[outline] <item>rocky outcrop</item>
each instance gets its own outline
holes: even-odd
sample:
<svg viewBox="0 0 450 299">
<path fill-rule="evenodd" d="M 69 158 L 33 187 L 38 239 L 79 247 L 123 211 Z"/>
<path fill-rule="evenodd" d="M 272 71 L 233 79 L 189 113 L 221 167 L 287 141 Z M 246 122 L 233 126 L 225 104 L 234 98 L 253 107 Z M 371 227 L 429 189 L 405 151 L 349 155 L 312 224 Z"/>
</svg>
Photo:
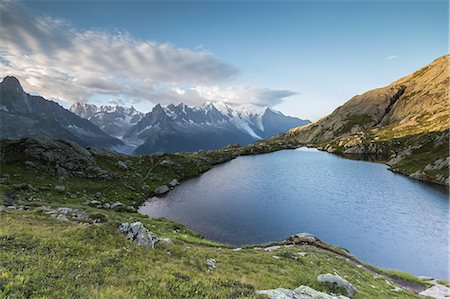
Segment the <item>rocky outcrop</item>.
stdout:
<svg viewBox="0 0 450 299">
<path fill-rule="evenodd" d="M 141 222 L 136 222 L 132 223 L 121 223 L 118 230 L 124 234 L 126 238 L 132 241 L 137 244 L 145 247 L 150 249 L 154 247 L 158 240 L 147 228 L 145 228 Z"/>
<path fill-rule="evenodd" d="M 326 293 L 318 291 L 314 289 L 303 285 L 293 290 L 281 288 L 270 290 L 264 290 L 258 291 L 255 293 L 268 296 L 271 299 L 347 299 L 349 298 L 341 295 L 335 296 L 337 295 L 330 295 Z"/>
<path fill-rule="evenodd" d="M 333 288 L 345 290 L 347 296 L 352 297 L 356 295 L 357 291 L 355 287 L 346 280 L 338 275 L 336 274 L 322 274 L 317 277 L 318 284 L 322 284 L 327 285 Z"/>
<path fill-rule="evenodd" d="M 61 140 L 53 140 L 46 138 L 37 138 L 39 139 L 27 138 L 29 139 L 11 140 L 12 141 L 5 140 L 0 143 L 0 152 L 1 158 L 6 160 L 13 159 L 18 155 L 25 157 L 24 166 L 37 172 L 52 175 L 56 175 L 66 177 L 81 177 L 95 179 L 108 180 L 115 176 L 114 175 L 99 167 L 91 153 L 86 149 L 72 142 Z"/>
<path fill-rule="evenodd" d="M 167 185 L 163 185 L 158 187 L 154 190 L 154 194 L 157 195 L 162 195 L 170 191 L 170 189 Z"/>
<path fill-rule="evenodd" d="M 419 295 L 425 296 L 438 299 L 448 299 L 450 296 L 450 288 L 444 285 L 437 283 L 436 282 L 433 286 L 419 293 Z"/>
</svg>

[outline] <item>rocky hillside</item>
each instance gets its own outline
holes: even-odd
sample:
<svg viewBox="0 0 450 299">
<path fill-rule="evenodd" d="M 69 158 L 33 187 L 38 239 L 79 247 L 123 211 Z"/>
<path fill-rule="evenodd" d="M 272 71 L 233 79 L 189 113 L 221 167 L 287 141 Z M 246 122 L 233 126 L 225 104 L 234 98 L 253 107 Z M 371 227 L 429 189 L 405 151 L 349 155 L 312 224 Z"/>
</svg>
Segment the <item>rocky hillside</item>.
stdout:
<svg viewBox="0 0 450 299">
<path fill-rule="evenodd" d="M 413 73 L 382 88 L 376 89 L 354 97 L 327 116 L 309 125 L 293 129 L 279 138 L 288 138 L 302 144 L 312 144 L 333 152 L 352 156 L 385 161 L 396 171 L 409 175 L 415 178 L 444 184 L 448 184 L 448 162 L 449 152 L 448 148 L 449 110 L 449 54 L 437 59 L 430 64 Z"/>
<path fill-rule="evenodd" d="M 0 85 L 0 138 L 12 138 L 35 137 L 46 136 L 52 138 L 69 140 L 84 146 L 107 147 L 115 147 L 122 146 L 124 142 L 110 136 L 90 122 L 82 118 L 67 110 L 55 102 L 47 100 L 39 96 L 35 96 L 25 93 L 21 86 L 19 81 L 14 77 L 9 76 L 4 78 Z"/>
</svg>

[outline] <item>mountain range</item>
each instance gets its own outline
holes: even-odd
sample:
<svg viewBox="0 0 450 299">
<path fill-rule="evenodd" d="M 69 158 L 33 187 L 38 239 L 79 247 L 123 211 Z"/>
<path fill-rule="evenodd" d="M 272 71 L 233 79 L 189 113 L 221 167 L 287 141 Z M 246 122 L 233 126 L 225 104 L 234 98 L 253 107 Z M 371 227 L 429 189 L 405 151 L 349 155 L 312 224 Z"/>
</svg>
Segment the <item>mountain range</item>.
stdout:
<svg viewBox="0 0 450 299">
<path fill-rule="evenodd" d="M 54 101 L 50 101 L 38 96 L 31 95 L 24 92 L 20 83 L 15 77 L 6 76 L 0 84 L 0 139 L 11 138 L 34 137 L 45 136 L 55 139 L 63 139 L 71 141 L 83 146 L 98 147 L 118 148 L 124 145 L 122 141 L 109 135 L 89 121 L 80 117 L 64 108 Z"/>
<path fill-rule="evenodd" d="M 214 149 L 233 144 L 247 145 L 257 140 L 261 140 L 286 131 L 297 126 L 308 124 L 309 121 L 287 116 L 270 108 L 253 105 L 231 105 L 223 103 L 207 103 L 200 106 L 191 107 L 184 104 L 162 106 L 158 104 L 151 111 L 145 115 L 131 108 L 104 106 L 98 107 L 92 104 L 80 103 L 74 103 L 69 110 L 81 117 L 88 119 L 109 134 L 119 138 L 131 146 L 136 147 L 134 154 L 146 154 L 156 152 L 172 152 L 204 150 Z"/>
<path fill-rule="evenodd" d="M 270 108 L 253 105 L 232 105 L 221 103 L 209 103 L 194 107 L 183 104 L 162 106 L 158 104 L 147 114 L 142 113 L 133 108 L 127 108 L 120 106 L 100 106 L 79 102 L 73 104 L 68 110 L 53 101 L 47 100 L 42 97 L 28 94 L 23 90 L 20 83 L 15 77 L 7 76 L 0 84 L 0 139 L 45 136 L 55 139 L 65 139 L 87 147 L 103 147 L 134 154 L 148 154 L 156 152 L 174 152 L 216 149 L 231 144 L 246 145 L 286 131 L 292 128 L 310 123 L 309 121 L 287 116 Z"/>
<path fill-rule="evenodd" d="M 292 128 L 309 123 L 309 121 L 286 116 L 269 108 L 264 108 L 252 105 L 242 105 L 238 106 L 221 103 L 208 103 L 200 106 L 192 107 L 183 104 L 163 106 L 157 105 L 123 136 L 123 140 L 135 144 L 140 144 L 135 151 L 136 155 L 159 151 L 165 152 L 192 151 L 201 149 L 208 150 L 223 147 L 229 144 L 235 144 L 246 145 L 286 131 Z"/>
</svg>

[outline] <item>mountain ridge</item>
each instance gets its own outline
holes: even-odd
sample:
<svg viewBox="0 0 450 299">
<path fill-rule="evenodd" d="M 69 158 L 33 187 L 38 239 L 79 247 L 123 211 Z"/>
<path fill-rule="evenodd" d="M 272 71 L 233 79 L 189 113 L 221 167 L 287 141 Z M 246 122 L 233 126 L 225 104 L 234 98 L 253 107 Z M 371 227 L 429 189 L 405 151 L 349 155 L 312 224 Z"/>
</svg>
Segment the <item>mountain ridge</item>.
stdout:
<svg viewBox="0 0 450 299">
<path fill-rule="evenodd" d="M 292 129 L 276 138 L 282 140 L 287 139 L 298 144 L 310 144 L 330 152 L 358 158 L 362 158 L 383 161 L 389 165 L 393 171 L 405 174 L 417 179 L 447 185 L 449 184 L 448 168 L 449 154 L 448 144 L 450 123 L 449 102 L 449 64 L 450 54 L 438 58 L 428 65 L 384 87 L 375 89 L 353 97 L 330 114 L 313 123 Z"/>
<path fill-rule="evenodd" d="M 286 116 L 267 107 L 261 107 L 247 104 L 238 106 L 221 103 L 206 103 L 200 106 L 189 106 L 182 103 L 176 105 L 172 104 L 165 106 L 158 104 L 123 136 L 123 140 L 130 143 L 141 144 L 135 149 L 135 154 L 144 154 L 163 151 L 170 152 L 205 150 L 215 149 L 232 144 L 246 145 L 286 131 L 293 127 L 309 123 L 310 121 Z"/>
<path fill-rule="evenodd" d="M 96 126 L 90 122 L 74 114 L 53 101 L 47 100 L 42 97 L 28 94 L 24 91 L 18 79 L 12 76 L 6 76 L 0 84 L 0 138 L 16 138 L 46 136 L 55 139 L 66 139 L 77 143 L 83 146 L 104 147 L 113 147 L 122 146 L 123 142 L 106 134 Z"/>
</svg>

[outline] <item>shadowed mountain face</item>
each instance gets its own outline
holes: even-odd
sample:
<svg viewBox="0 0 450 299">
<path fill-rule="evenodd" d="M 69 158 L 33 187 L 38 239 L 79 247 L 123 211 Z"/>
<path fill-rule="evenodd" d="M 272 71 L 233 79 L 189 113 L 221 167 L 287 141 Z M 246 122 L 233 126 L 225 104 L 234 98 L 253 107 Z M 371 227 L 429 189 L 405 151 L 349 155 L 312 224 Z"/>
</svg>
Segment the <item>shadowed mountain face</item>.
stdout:
<svg viewBox="0 0 450 299">
<path fill-rule="evenodd" d="M 90 122 L 65 109 L 55 102 L 47 100 L 39 96 L 33 96 L 25 93 L 21 86 L 19 81 L 14 77 L 6 76 L 0 84 L 0 138 L 16 138 L 45 136 L 55 139 L 63 139 L 75 142 L 83 146 L 102 147 L 113 147 L 123 145 L 123 142 L 110 136 Z"/>
<path fill-rule="evenodd" d="M 157 105 L 123 136 L 124 141 L 135 144 L 140 144 L 135 150 L 134 154 L 146 154 L 154 152 L 173 152 L 215 149 L 231 144 L 247 145 L 257 140 L 264 139 L 273 135 L 285 132 L 291 128 L 309 123 L 309 121 L 286 116 L 270 109 L 251 105 L 234 106 L 221 103 L 209 103 L 201 106 L 191 107 L 183 104 L 163 106 Z"/>
</svg>

